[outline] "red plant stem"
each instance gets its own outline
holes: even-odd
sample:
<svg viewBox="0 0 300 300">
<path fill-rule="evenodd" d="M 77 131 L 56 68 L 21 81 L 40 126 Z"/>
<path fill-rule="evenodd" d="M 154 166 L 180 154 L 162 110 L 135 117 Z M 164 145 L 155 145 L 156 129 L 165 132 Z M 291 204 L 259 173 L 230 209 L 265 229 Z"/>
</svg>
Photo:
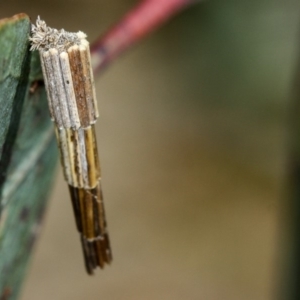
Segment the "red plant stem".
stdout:
<svg viewBox="0 0 300 300">
<path fill-rule="evenodd" d="M 94 42 L 91 47 L 91 52 L 93 68 L 97 76 L 104 68 L 109 63 L 140 39 L 147 35 L 161 25 L 174 15 L 182 10 L 187 6 L 197 2 L 194 0 L 143 0 L 135 7 L 125 15 L 123 19 L 109 30 L 103 37 L 101 37 Z"/>
</svg>

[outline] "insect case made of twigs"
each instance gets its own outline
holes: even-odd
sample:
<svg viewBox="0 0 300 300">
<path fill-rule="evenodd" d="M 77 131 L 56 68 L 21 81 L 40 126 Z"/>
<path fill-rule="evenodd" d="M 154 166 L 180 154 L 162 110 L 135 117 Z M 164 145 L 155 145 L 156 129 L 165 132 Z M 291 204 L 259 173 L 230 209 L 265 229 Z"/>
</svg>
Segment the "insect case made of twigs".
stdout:
<svg viewBox="0 0 300 300">
<path fill-rule="evenodd" d="M 54 123 L 64 176 L 69 186 L 77 229 L 80 233 L 86 268 L 89 274 L 93 274 L 93 270 L 98 267 L 102 268 L 111 262 L 112 258 L 106 223 L 101 185 L 101 175 L 94 124 L 99 116 L 90 55 L 89 44 L 84 33 L 80 32 L 76 33 L 67 32 L 62 29 L 58 30 L 49 27 L 38 17 L 36 25 L 32 25 L 31 50 L 39 50 L 41 63 L 47 95 L 50 115 Z"/>
</svg>

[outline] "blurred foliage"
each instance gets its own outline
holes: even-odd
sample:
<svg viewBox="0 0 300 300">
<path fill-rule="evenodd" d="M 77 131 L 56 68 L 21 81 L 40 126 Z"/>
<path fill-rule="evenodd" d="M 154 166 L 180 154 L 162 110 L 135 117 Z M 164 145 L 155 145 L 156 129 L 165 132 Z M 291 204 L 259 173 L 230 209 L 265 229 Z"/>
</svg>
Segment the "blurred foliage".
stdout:
<svg viewBox="0 0 300 300">
<path fill-rule="evenodd" d="M 164 60 L 167 60 L 175 78 L 173 102 L 181 102 L 183 98 L 187 108 L 186 115 L 199 114 L 199 134 L 204 130 L 207 136 L 206 140 L 215 150 L 220 149 L 224 158 L 234 161 L 247 170 L 266 180 L 279 180 L 285 167 L 283 156 L 286 149 L 287 115 L 296 68 L 298 41 L 300 3 L 294 0 L 284 1 L 225 1 L 207 1 L 191 7 L 171 21 L 162 31 L 160 42 L 165 44 Z"/>
<path fill-rule="evenodd" d="M 22 14 L 0 21 L 0 83 L 1 123 L 0 140 L 1 148 L 0 169 L 1 179 L 0 183 L 1 195 L 0 237 L 0 299 L 17 299 L 34 242 L 37 236 L 51 185 L 57 157 L 57 152 L 53 134 L 52 124 L 48 115 L 46 96 L 43 84 L 38 53 L 29 53 L 29 43 L 28 38 L 30 30 L 30 21 L 27 15 Z"/>
</svg>

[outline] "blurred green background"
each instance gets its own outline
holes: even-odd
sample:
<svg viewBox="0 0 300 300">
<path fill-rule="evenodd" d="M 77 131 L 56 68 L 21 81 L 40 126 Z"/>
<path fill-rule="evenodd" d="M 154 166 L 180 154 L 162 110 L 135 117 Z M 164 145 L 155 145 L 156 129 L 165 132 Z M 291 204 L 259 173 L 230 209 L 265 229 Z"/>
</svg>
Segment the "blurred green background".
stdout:
<svg viewBox="0 0 300 300">
<path fill-rule="evenodd" d="M 96 80 L 98 97 L 101 116 L 97 124 L 105 201 L 114 257 L 113 265 L 91 278 L 85 274 L 81 250 L 74 222 L 67 188 L 59 168 L 48 211 L 21 300 L 79 299 L 153 299 L 264 300 L 275 299 L 278 276 L 279 247 L 284 221 L 280 213 L 284 204 L 284 189 L 286 169 L 288 109 L 296 70 L 300 13 L 300 2 L 295 0 L 231 0 L 227 1 L 215 0 L 197 4 L 183 12 L 120 58 Z M 34 21 L 39 14 L 50 26 L 71 31 L 84 30 L 92 42 L 138 1 L 79 0 L 49 1 L 11 0 L 0 3 L 0 19 L 22 12 L 29 14 Z"/>
</svg>

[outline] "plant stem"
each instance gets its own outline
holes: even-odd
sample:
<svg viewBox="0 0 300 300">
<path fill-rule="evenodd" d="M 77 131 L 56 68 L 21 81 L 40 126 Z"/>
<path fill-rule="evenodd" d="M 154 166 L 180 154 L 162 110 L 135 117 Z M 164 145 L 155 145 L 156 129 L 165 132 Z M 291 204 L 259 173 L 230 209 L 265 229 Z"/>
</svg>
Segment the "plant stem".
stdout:
<svg viewBox="0 0 300 300">
<path fill-rule="evenodd" d="M 131 46 L 145 36 L 146 36 L 164 23 L 173 16 L 187 7 L 197 2 L 196 0 L 144 0 L 131 10 L 115 25 L 102 37 L 100 37 L 95 41 L 91 47 L 91 51 L 93 68 L 97 76 L 109 63 Z"/>
<path fill-rule="evenodd" d="M 285 229 L 281 230 L 279 271 L 280 271 L 277 293 L 278 295 L 277 300 L 296 300 L 300 299 L 300 214 L 300 138 L 300 93 L 298 84 L 300 77 L 300 64 L 298 61 L 298 65 L 293 88 L 292 100 L 289 104 L 288 126 L 288 148 L 287 180 L 286 189 L 286 193 L 281 213 L 282 220 L 281 227 Z"/>
</svg>

